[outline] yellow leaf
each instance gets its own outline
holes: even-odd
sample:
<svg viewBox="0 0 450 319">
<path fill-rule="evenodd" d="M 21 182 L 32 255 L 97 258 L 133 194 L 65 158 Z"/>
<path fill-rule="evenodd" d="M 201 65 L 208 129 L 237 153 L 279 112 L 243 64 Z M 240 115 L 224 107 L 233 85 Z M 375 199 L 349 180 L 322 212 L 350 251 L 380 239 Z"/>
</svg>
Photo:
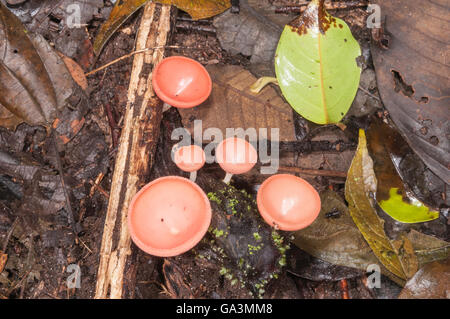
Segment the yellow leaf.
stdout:
<svg viewBox="0 0 450 319">
<path fill-rule="evenodd" d="M 154 0 L 154 2 L 165 4 L 169 4 L 174 5 L 180 9 L 187 12 L 194 20 L 203 19 L 211 17 L 220 14 L 232 6 L 230 0 Z"/>
<path fill-rule="evenodd" d="M 387 269 L 400 279 L 407 280 L 417 271 L 418 266 L 418 262 L 410 241 L 406 236 L 401 237 L 401 241 L 391 242 L 384 230 L 384 222 L 377 214 L 373 206 L 370 196 L 370 192 L 374 193 L 376 190 L 376 180 L 373 169 L 373 163 L 368 153 L 365 132 L 360 130 L 358 147 L 356 153 L 349 170 L 345 188 L 345 196 L 349 206 L 350 215 L 376 256 Z"/>
<path fill-rule="evenodd" d="M 98 55 L 107 41 L 128 18 L 141 7 L 150 0 L 120 0 L 122 1 L 117 1 L 108 19 L 101 27 L 99 32 L 94 41 L 93 48 L 96 55 Z M 189 13 L 194 20 L 202 19 L 211 17 L 221 13 L 231 7 L 230 0 L 154 0 L 153 2 L 162 4 L 173 5 L 186 12 Z"/>
</svg>

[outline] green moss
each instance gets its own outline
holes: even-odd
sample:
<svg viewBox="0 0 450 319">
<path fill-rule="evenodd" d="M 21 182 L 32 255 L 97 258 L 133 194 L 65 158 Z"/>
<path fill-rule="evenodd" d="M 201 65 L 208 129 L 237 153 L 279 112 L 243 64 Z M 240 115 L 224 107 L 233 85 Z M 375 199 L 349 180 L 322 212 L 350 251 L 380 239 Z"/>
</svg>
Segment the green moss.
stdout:
<svg viewBox="0 0 450 319">
<path fill-rule="evenodd" d="M 252 255 L 253 255 L 253 253 L 258 251 L 261 250 L 262 246 L 263 245 L 254 246 L 249 244 L 248 246 L 249 254 Z"/>
<path fill-rule="evenodd" d="M 254 239 L 258 241 L 262 240 L 262 238 L 260 234 L 256 232 L 254 233 L 253 234 Z"/>
<path fill-rule="evenodd" d="M 220 275 L 226 275 L 228 271 L 225 267 L 222 267 L 219 272 Z"/>
<path fill-rule="evenodd" d="M 238 263 L 240 269 L 241 267 L 242 269 L 245 260 L 243 260 L 245 259 L 241 257 L 239 260 L 239 265 Z"/>
<path fill-rule="evenodd" d="M 222 200 L 217 197 L 216 193 L 211 192 L 210 191 L 207 195 L 210 201 L 217 203 L 219 206 L 222 202 Z"/>
<path fill-rule="evenodd" d="M 215 227 L 212 231 L 212 233 L 216 236 L 214 237 L 219 238 L 223 236 L 224 236 L 225 232 L 222 230 L 220 230 L 216 228 Z"/>
<path fill-rule="evenodd" d="M 286 264 L 286 252 L 290 247 L 290 245 L 289 244 L 283 245 L 284 241 L 284 238 L 275 230 L 273 230 L 272 233 L 272 239 L 275 245 L 278 249 L 281 255 L 281 257 L 278 262 L 281 267 L 285 266 Z"/>
<path fill-rule="evenodd" d="M 236 215 L 237 213 L 236 205 L 238 205 L 239 201 L 237 199 L 234 198 L 230 199 L 229 199 L 227 203 L 227 208 L 231 209 L 232 215 Z"/>
</svg>

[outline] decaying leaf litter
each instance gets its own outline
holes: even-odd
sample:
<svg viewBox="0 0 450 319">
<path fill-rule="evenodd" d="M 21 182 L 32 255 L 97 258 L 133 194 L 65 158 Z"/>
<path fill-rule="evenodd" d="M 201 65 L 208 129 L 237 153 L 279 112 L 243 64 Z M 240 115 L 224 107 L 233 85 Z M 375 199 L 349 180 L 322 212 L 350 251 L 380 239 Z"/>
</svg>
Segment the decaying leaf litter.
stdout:
<svg viewBox="0 0 450 319">
<path fill-rule="evenodd" d="M 222 172 L 213 165 L 199 174 L 199 183 L 207 191 L 216 213 L 212 228 L 200 245 L 190 252 L 175 258 L 160 259 L 147 255 L 132 246 L 122 297 L 145 298 L 188 297 L 217 298 L 263 297 L 268 298 L 343 298 L 346 286 L 351 298 L 397 297 L 403 284 L 410 279 L 402 296 L 421 295 L 411 282 L 431 271 L 435 281 L 446 275 L 441 267 L 429 266 L 412 278 L 413 271 L 393 272 L 385 262 L 382 267 L 384 289 L 367 289 L 367 263 L 380 263 L 361 226 L 349 213 L 344 197 L 344 186 L 348 194 L 351 187 L 346 179 L 358 142 L 358 128 L 367 129 L 374 116 L 392 124 L 378 94 L 369 47 L 373 36 L 365 26 L 365 7 L 348 7 L 330 13 L 346 21 L 360 46 L 362 73 L 357 95 L 343 123 L 348 127 L 343 131 L 335 126 L 320 126 L 306 121 L 295 112 L 286 113 L 281 102 L 260 106 L 261 97 L 250 98 L 243 85 L 230 83 L 231 97 L 250 119 L 246 104 L 253 101 L 259 106 L 284 115 L 271 117 L 277 121 L 286 117 L 286 140 L 280 145 L 281 167 L 308 180 L 321 192 L 324 203 L 320 218 L 312 226 L 297 234 L 275 233 L 260 220 L 254 203 L 255 187 L 265 179 L 257 167 L 248 174 L 235 179 L 233 187 L 225 187 L 219 182 Z M 75 107 L 64 108 L 58 124 L 62 143 L 58 147 L 75 216 L 76 235 L 71 225 L 51 140 L 43 127 L 20 124 L 15 131 L 0 129 L 1 230 L 0 265 L 4 268 L 0 275 L 0 296 L 10 298 L 93 298 L 96 284 L 102 231 L 125 108 L 132 59 L 124 59 L 88 77 L 89 108 L 75 118 Z M 274 14 L 287 8 L 285 1 L 242 1 L 239 15 L 227 10 L 221 15 L 196 21 L 179 10 L 167 55 L 185 55 L 213 68 L 249 70 L 256 76 L 274 75 L 273 62 L 260 57 L 271 56 L 250 43 L 256 39 L 275 50 L 283 26 L 295 17 L 296 13 Z M 92 1 L 83 12 L 81 28 L 66 28 L 63 2 L 30 0 L 11 9 L 30 31 L 40 34 L 57 50 L 76 61 L 86 72 L 132 52 L 143 9 L 136 11 L 106 42 L 94 65 L 94 38 L 114 5 L 108 1 Z M 390 242 L 390 248 L 408 255 L 409 269 L 417 270 L 428 262 L 445 259 L 448 254 L 448 187 L 407 147 L 402 159 L 394 163 L 407 187 L 423 202 L 440 212 L 439 218 L 426 223 L 404 224 L 396 221 L 375 206 L 374 211 L 384 229 L 383 241 Z M 144 183 L 161 175 L 181 175 L 167 156 L 171 147 L 170 132 L 181 125 L 188 127 L 198 118 L 204 119 L 205 114 L 180 114 L 173 109 L 163 117 L 154 168 Z M 80 289 L 67 289 L 68 266 L 78 264 L 82 273 Z M 245 232 L 259 226 L 265 249 L 258 249 L 260 237 Z M 231 43 L 238 49 L 232 50 L 223 37 L 238 32 Z M 244 126 L 246 120 L 230 116 L 226 120 Z M 230 222 L 225 216 L 235 210 L 239 215 Z M 233 236 L 220 236 L 228 225 Z M 273 125 L 270 118 L 255 125 Z M 270 96 L 280 93 L 275 86 L 270 88 Z M 72 101 L 76 105 L 85 95 L 79 89 L 78 100 Z M 50 8 L 50 14 L 45 15 L 37 8 Z M 219 112 L 221 104 L 210 102 Z M 228 20 L 240 25 L 234 30 Z M 258 28 L 259 22 L 273 27 Z M 75 120 L 82 125 L 70 125 Z M 443 296 L 437 289 L 435 296 Z"/>
</svg>

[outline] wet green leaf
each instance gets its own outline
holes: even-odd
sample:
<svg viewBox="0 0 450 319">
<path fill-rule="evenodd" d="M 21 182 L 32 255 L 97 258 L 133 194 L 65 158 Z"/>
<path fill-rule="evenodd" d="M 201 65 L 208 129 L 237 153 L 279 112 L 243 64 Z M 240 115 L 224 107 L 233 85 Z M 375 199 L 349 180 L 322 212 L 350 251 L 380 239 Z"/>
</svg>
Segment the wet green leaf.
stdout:
<svg viewBox="0 0 450 319">
<path fill-rule="evenodd" d="M 382 209 L 390 216 L 397 221 L 405 223 L 416 223 L 430 221 L 439 218 L 439 212 L 431 209 L 419 200 L 410 190 L 406 188 L 394 165 L 394 161 L 398 162 L 404 158 L 407 151 L 407 144 L 397 131 L 378 119 L 375 118 L 367 132 L 368 146 L 369 152 L 374 162 L 374 169 L 378 182 L 376 194 L 376 199 Z"/>
<path fill-rule="evenodd" d="M 388 214 L 393 218 L 398 221 L 405 223 L 416 223 L 430 221 L 439 218 L 439 212 L 431 210 L 421 202 L 413 197 L 413 195 L 409 192 L 409 196 L 405 198 L 402 194 L 407 192 L 403 190 L 395 187 L 389 189 L 388 199 L 379 202 L 381 208 Z"/>
<path fill-rule="evenodd" d="M 377 214 L 372 204 L 371 193 L 376 193 L 376 180 L 373 169 L 373 162 L 368 153 L 365 132 L 360 129 L 359 144 L 356 153 L 348 173 L 345 190 L 346 199 L 349 204 L 349 210 L 353 220 L 376 256 L 386 268 L 396 276 L 404 280 L 408 279 L 417 271 L 418 265 L 418 261 L 412 247 L 413 247 L 407 236 L 402 236 L 400 240 L 392 243 L 384 232 L 384 222 Z"/>
<path fill-rule="evenodd" d="M 282 92 L 286 99 L 296 112 L 311 121 L 320 124 L 336 123 L 340 121 L 349 109 L 358 89 L 361 69 L 357 65 L 356 59 L 361 53 L 360 46 L 353 36 L 348 26 L 344 21 L 329 15 L 323 7 L 323 0 L 313 0 L 303 14 L 297 19 L 285 26 L 284 30 L 280 38 L 275 58 L 275 65 L 276 75 Z"/>
</svg>

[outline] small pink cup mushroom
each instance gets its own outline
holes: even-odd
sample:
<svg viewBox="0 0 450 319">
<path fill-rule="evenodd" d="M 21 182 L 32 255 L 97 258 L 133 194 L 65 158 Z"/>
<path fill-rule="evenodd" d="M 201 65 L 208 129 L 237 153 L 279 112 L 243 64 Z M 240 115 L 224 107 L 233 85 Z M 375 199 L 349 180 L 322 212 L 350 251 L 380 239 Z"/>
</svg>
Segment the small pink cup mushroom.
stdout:
<svg viewBox="0 0 450 319">
<path fill-rule="evenodd" d="M 164 110 L 166 110 L 172 106 L 179 108 L 192 108 L 204 102 L 210 95 L 212 88 L 212 81 L 208 72 L 201 64 L 194 60 L 183 56 L 174 56 L 163 59 L 155 68 L 152 74 L 152 82 L 153 88 L 158 97 L 165 103 Z"/>
<path fill-rule="evenodd" d="M 177 148 L 174 153 L 174 161 L 178 168 L 186 172 L 190 172 L 190 180 L 195 182 L 197 175 L 197 171 L 204 166 L 205 162 L 205 154 L 203 150 L 200 146 L 196 145 L 187 145 L 189 146 L 184 146 Z"/>
<path fill-rule="evenodd" d="M 132 240 L 142 250 L 154 256 L 167 257 L 179 255 L 193 248 L 203 237 L 207 231 L 211 221 L 211 207 L 207 196 L 197 184 L 185 178 L 176 176 L 167 176 L 155 180 L 143 187 L 134 197 L 130 205 L 128 215 L 128 226 Z"/>
<path fill-rule="evenodd" d="M 251 170 L 256 163 L 258 158 L 256 149 L 249 143 L 243 139 L 235 137 L 231 137 L 224 140 L 216 147 L 215 152 L 216 159 L 220 166 L 227 173 L 223 181 L 227 184 L 229 183 L 233 174 L 242 174 Z"/>
<path fill-rule="evenodd" d="M 262 183 L 258 191 L 257 198 L 257 203 L 258 209 L 261 215 L 268 224 L 282 230 L 289 231 L 294 231 L 302 229 L 310 225 L 318 217 L 321 207 L 321 201 L 318 193 L 313 186 L 303 179 L 290 174 L 278 174 L 270 177 Z"/>
</svg>

